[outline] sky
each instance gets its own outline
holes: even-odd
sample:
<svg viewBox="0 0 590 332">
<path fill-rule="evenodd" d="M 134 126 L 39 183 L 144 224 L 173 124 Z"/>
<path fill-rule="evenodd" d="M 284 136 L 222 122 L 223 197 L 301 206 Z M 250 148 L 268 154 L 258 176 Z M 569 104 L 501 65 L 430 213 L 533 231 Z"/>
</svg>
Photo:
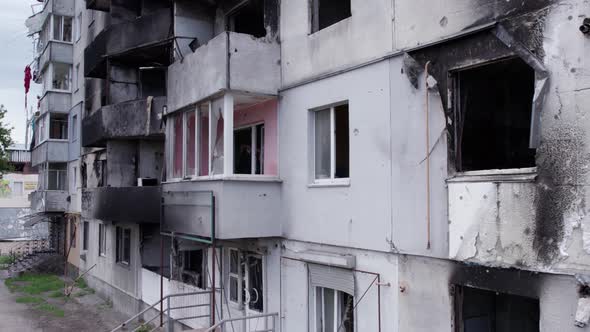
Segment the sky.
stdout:
<svg viewBox="0 0 590 332">
<path fill-rule="evenodd" d="M 14 128 L 11 136 L 16 143 L 25 143 L 25 130 L 26 124 L 24 107 L 24 67 L 34 59 L 32 39 L 26 36 L 27 29 L 24 24 L 26 18 L 32 15 L 31 5 L 39 2 L 35 0 L 2 0 L 2 9 L 0 13 L 0 53 L 0 104 L 4 105 L 8 111 L 5 121 Z M 28 105 L 36 106 L 36 96 L 41 93 L 41 86 L 31 81 L 31 90 L 28 97 Z"/>
</svg>

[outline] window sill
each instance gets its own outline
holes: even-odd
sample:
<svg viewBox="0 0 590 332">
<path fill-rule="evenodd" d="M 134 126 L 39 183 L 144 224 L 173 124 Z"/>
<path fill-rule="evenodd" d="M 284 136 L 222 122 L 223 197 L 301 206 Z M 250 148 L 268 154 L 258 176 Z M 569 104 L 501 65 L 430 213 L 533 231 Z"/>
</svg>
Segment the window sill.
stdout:
<svg viewBox="0 0 590 332">
<path fill-rule="evenodd" d="M 117 267 L 118 266 L 126 269 L 129 270 L 131 269 L 129 263 L 120 262 L 116 262 Z"/>
<path fill-rule="evenodd" d="M 455 176 L 451 177 L 446 180 L 447 183 L 474 182 L 534 182 L 537 176 L 537 167 L 530 167 L 528 168 L 502 169 L 476 171 L 458 172 Z"/>
<path fill-rule="evenodd" d="M 233 181 L 256 182 L 283 182 L 280 178 L 276 176 L 254 175 L 233 175 L 229 176 L 221 175 L 215 175 L 211 176 L 188 177 L 183 179 L 180 178 L 170 179 L 164 182 L 162 184 L 185 182 L 196 182 L 219 181 Z"/>
<path fill-rule="evenodd" d="M 346 179 L 341 179 L 321 180 L 317 180 L 307 185 L 309 189 L 310 188 L 314 188 L 335 187 L 350 187 L 350 178 L 344 178 Z"/>
<path fill-rule="evenodd" d="M 106 258 L 106 254 L 99 254 L 98 257 Z"/>
</svg>

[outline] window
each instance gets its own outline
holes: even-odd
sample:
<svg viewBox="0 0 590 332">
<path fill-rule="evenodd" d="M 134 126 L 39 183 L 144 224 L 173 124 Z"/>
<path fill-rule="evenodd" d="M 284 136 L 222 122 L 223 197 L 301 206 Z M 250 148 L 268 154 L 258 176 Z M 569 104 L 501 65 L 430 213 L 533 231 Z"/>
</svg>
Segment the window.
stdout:
<svg viewBox="0 0 590 332">
<path fill-rule="evenodd" d="M 12 192 L 13 196 L 15 196 L 19 197 L 24 195 L 23 186 L 23 182 L 13 182 L 13 187 Z"/>
<path fill-rule="evenodd" d="M 102 160 L 95 160 L 94 163 L 94 169 L 99 171 L 98 178 L 97 187 L 106 187 L 107 185 L 107 161 L 108 160 L 104 159 Z"/>
<path fill-rule="evenodd" d="M 82 250 L 88 250 L 89 231 L 89 222 L 85 221 L 84 223 L 83 221 L 83 231 L 82 246 Z"/>
<path fill-rule="evenodd" d="M 72 135 L 71 133 L 72 141 L 76 141 L 78 137 L 78 132 L 77 128 L 78 124 L 77 121 L 78 117 L 77 115 L 73 115 L 72 118 L 71 127 Z"/>
<path fill-rule="evenodd" d="M 173 117 L 174 122 L 173 123 L 173 178 L 183 178 L 183 136 L 183 115 L 182 113 Z"/>
<path fill-rule="evenodd" d="M 310 2 L 312 6 L 311 11 L 311 20 L 312 33 L 323 29 L 347 18 L 351 16 L 351 0 L 313 0 Z"/>
<path fill-rule="evenodd" d="M 53 18 L 53 39 L 59 41 L 72 42 L 73 17 L 70 17 L 54 15 Z"/>
<path fill-rule="evenodd" d="M 263 261 L 261 256 L 252 253 L 242 252 L 236 249 L 229 249 L 229 259 L 230 265 L 228 277 L 229 277 L 229 286 L 230 301 L 248 308 L 248 309 L 262 312 L 264 308 L 263 265 Z"/>
<path fill-rule="evenodd" d="M 354 305 L 353 296 L 341 291 L 322 287 L 315 287 L 315 331 L 320 332 L 354 332 L 354 314 L 353 309 Z"/>
<path fill-rule="evenodd" d="M 68 115 L 66 114 L 50 113 L 50 139 L 68 139 Z"/>
<path fill-rule="evenodd" d="M 63 163 L 50 163 L 49 165 L 47 174 L 48 178 L 47 186 L 47 190 L 60 190 L 64 191 L 67 190 L 66 184 L 67 178 L 67 164 Z"/>
<path fill-rule="evenodd" d="M 79 88 L 79 82 L 80 68 L 80 64 L 76 64 L 73 78 L 74 82 L 74 91 L 77 91 Z"/>
<path fill-rule="evenodd" d="M 264 124 L 260 124 L 258 125 L 251 126 L 244 128 L 238 129 L 234 131 L 234 174 L 263 174 L 264 160 Z"/>
<path fill-rule="evenodd" d="M 70 246 L 73 248 L 77 247 L 76 246 L 76 224 L 74 219 L 70 219 L 69 223 L 70 225 Z"/>
<path fill-rule="evenodd" d="M 535 149 L 529 149 L 529 142 L 531 127 L 531 115 L 534 90 L 534 70 L 520 59 L 509 59 L 469 69 L 459 71 L 455 73 L 455 136 L 457 149 L 456 154 L 457 170 L 462 171 L 518 168 L 535 166 Z"/>
<path fill-rule="evenodd" d="M 264 22 L 264 5 L 262 0 L 251 0 L 228 14 L 227 23 L 227 29 L 230 31 L 252 35 L 257 38 L 266 37 L 266 30 Z"/>
<path fill-rule="evenodd" d="M 501 331 L 540 332 L 539 321 L 540 317 L 539 300 L 520 296 L 460 286 L 455 286 L 455 331 L 460 332 Z"/>
<path fill-rule="evenodd" d="M 186 135 L 186 141 L 185 145 L 186 147 L 185 170 L 185 176 L 190 176 L 196 174 L 196 142 L 197 144 L 196 135 L 196 128 L 197 122 L 196 115 L 196 111 L 191 111 L 186 113 L 185 129 Z"/>
<path fill-rule="evenodd" d="M 332 180 L 339 178 L 349 178 L 349 111 L 348 104 L 342 104 L 340 105 L 315 111 L 313 111 L 314 129 L 314 177 L 315 181 Z"/>
<path fill-rule="evenodd" d="M 75 32 L 76 38 L 76 42 L 80 40 L 82 31 L 82 13 L 80 12 L 77 17 L 76 22 L 76 27 Z"/>
<path fill-rule="evenodd" d="M 52 87 L 53 89 L 57 90 L 70 91 L 70 85 L 71 77 L 70 79 L 71 71 L 71 66 L 66 64 L 57 63 L 53 63 L 52 66 L 53 70 Z"/>
<path fill-rule="evenodd" d="M 106 237 L 107 233 L 106 231 L 107 225 L 100 223 L 99 226 L 99 256 L 106 256 Z"/>
<path fill-rule="evenodd" d="M 197 250 L 193 250 L 181 251 L 182 255 L 182 282 L 194 285 L 202 289 L 206 288 L 205 287 L 206 263 L 205 254 L 204 250 L 201 249 Z"/>
<path fill-rule="evenodd" d="M 129 265 L 130 261 L 131 235 L 131 230 L 126 228 L 116 227 L 116 262 L 127 265 Z"/>
</svg>

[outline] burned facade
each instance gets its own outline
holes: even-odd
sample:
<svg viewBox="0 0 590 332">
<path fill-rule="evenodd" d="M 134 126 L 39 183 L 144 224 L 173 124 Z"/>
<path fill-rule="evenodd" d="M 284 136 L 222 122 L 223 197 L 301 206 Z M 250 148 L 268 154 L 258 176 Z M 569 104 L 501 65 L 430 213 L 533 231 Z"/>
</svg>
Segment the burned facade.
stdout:
<svg viewBox="0 0 590 332">
<path fill-rule="evenodd" d="M 335 1 L 329 0 L 169 1 L 75 0 L 71 14 L 76 41 L 71 42 L 73 81 L 60 79 L 64 60 L 48 67 L 59 87 L 76 86 L 59 98 L 71 98 L 69 106 L 50 113 L 45 124 L 42 98 L 40 114 L 35 156 L 54 156 L 53 138 L 80 127 L 80 146 L 75 159 L 40 160 L 47 174 L 79 174 L 81 217 L 79 229 L 80 271 L 92 268 L 86 279 L 118 308 L 132 315 L 153 304 L 171 318 L 161 322 L 205 329 L 217 324 L 227 331 L 562 331 L 586 330 L 588 252 L 587 169 L 590 161 L 586 138 L 588 85 L 584 56 L 590 45 L 585 31 L 587 4 L 580 0 L 523 2 L 484 0 L 475 2 L 418 0 Z M 177 313 L 167 309 L 172 301 L 182 307 Z M 59 202 L 67 202 L 73 191 L 66 191 Z M 67 18 L 54 24 L 69 25 Z"/>
</svg>

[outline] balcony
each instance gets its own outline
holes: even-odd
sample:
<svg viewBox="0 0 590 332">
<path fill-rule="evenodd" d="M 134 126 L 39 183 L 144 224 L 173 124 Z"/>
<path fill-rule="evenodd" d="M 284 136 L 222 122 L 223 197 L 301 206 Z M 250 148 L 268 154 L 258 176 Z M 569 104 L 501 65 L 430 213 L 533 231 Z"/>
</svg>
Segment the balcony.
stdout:
<svg viewBox="0 0 590 332">
<path fill-rule="evenodd" d="M 168 67 L 168 109 L 172 112 L 214 95 L 223 90 L 231 90 L 248 92 L 252 94 L 267 95 L 277 95 L 280 82 L 280 47 L 277 42 L 257 39 L 250 35 L 232 32 L 224 32 L 197 48 L 194 53 L 187 54 L 182 61 L 178 61 Z"/>
<path fill-rule="evenodd" d="M 75 0 L 46 0 L 42 8 L 31 16 L 25 21 L 25 25 L 28 29 L 28 36 L 40 32 L 50 14 L 58 15 L 63 16 L 68 16 L 75 17 L 74 4 Z"/>
<path fill-rule="evenodd" d="M 110 10 L 110 5 L 111 1 L 109 0 L 86 0 L 86 9 L 96 10 L 101 11 L 109 12 Z"/>
<path fill-rule="evenodd" d="M 155 97 L 150 108 L 146 99 L 131 101 L 103 107 L 83 120 L 82 143 L 83 147 L 98 147 L 105 146 L 107 140 L 116 139 L 129 139 L 159 136 L 163 137 L 163 131 L 161 127 L 162 110 L 166 102 L 166 97 Z"/>
<path fill-rule="evenodd" d="M 71 107 L 71 93 L 67 92 L 49 91 L 43 95 L 40 101 L 39 106 L 39 115 L 42 115 L 48 112 L 57 113 L 68 113 Z"/>
<path fill-rule="evenodd" d="M 171 21 L 169 9 L 163 9 L 147 15 L 142 16 L 132 21 L 113 25 L 100 33 L 86 48 L 84 52 L 85 62 L 85 77 L 106 78 L 106 57 L 111 58 L 122 64 L 127 63 L 134 66 L 151 65 L 155 62 L 167 66 L 170 57 L 169 48 L 172 44 L 169 34 Z"/>
<path fill-rule="evenodd" d="M 66 211 L 69 204 L 68 199 L 68 192 L 59 190 L 38 190 L 29 194 L 29 199 L 31 203 L 31 209 L 33 213 L 63 212 Z"/>
<path fill-rule="evenodd" d="M 509 170 L 496 170 L 491 174 L 487 171 L 477 171 L 448 180 L 449 228 L 449 258 L 457 260 L 474 262 L 487 265 L 517 265 L 532 266 L 536 263 L 537 256 L 533 247 L 536 230 L 536 201 L 538 194 L 538 188 L 535 182 L 535 169 L 518 169 L 516 174 Z"/>
<path fill-rule="evenodd" d="M 57 163 L 62 162 L 67 162 L 69 158 L 68 157 L 68 140 L 54 140 L 50 139 L 36 146 L 32 151 L 32 166 L 34 167 L 47 162 Z"/>
<path fill-rule="evenodd" d="M 141 223 L 152 223 L 157 224 L 160 220 L 160 187 L 104 187 L 89 189 L 84 189 L 82 193 L 82 214 L 83 218 L 106 220 L 117 222 L 118 221 Z"/>
<path fill-rule="evenodd" d="M 210 238 L 212 233 L 212 216 L 215 215 L 215 238 L 220 239 L 227 239 L 273 237 L 282 236 L 282 231 L 280 217 L 281 181 L 270 179 L 246 180 L 237 178 L 227 179 L 190 181 L 163 184 L 163 200 L 164 208 L 163 213 L 162 230 L 166 232 L 173 232 Z"/>
<path fill-rule="evenodd" d="M 73 44 L 71 43 L 55 41 L 49 41 L 45 47 L 40 55 L 39 61 L 39 65 L 38 70 L 42 72 L 46 69 L 47 65 L 51 62 L 55 62 L 67 64 L 73 64 Z"/>
</svg>

